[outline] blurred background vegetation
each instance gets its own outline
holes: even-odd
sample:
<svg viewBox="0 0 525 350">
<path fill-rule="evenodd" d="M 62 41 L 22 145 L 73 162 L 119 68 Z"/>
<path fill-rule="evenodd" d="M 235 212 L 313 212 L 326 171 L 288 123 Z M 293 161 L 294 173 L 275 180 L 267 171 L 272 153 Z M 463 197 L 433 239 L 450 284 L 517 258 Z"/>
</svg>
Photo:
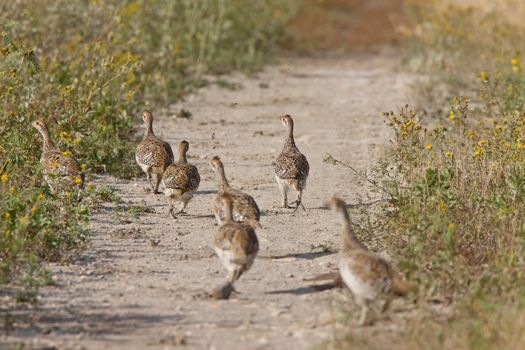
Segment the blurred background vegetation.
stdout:
<svg viewBox="0 0 525 350">
<path fill-rule="evenodd" d="M 208 77 L 236 70 L 251 73 L 275 59 L 276 54 L 301 55 L 345 55 L 356 52 L 376 53 L 384 45 L 397 45 L 404 61 L 400 69 L 414 71 L 422 78 L 412 87 L 416 105 L 384 114 L 393 133 L 393 147 L 377 165 L 374 176 L 391 195 L 359 225 L 381 222 L 387 251 L 400 263 L 400 267 L 421 285 L 420 319 L 409 322 L 408 331 L 397 335 L 406 348 L 520 349 L 525 340 L 525 120 L 525 72 L 523 68 L 525 3 L 520 0 L 389 0 L 135 0 L 60 0 L 49 2 L 34 0 L 0 1 L 0 157 L 0 292 L 0 308 L 7 312 L 14 301 L 34 301 L 37 286 L 52 281 L 40 262 L 68 259 L 87 237 L 86 226 L 89 210 L 101 200 L 116 200 L 113 192 L 88 186 L 85 199 L 78 204 L 69 193 L 51 194 L 41 183 L 39 163 L 41 139 L 29 122 L 42 117 L 50 121 L 53 138 L 62 149 L 71 151 L 87 169 L 87 174 L 106 171 L 121 178 L 137 175 L 133 154 L 137 116 L 144 107 L 160 113 L 184 95 L 208 83 Z M 373 339 L 361 339 L 358 334 L 341 334 L 331 346 L 343 348 L 356 344 L 377 347 Z M 446 319 L 434 319 L 424 304 L 436 300 L 455 309 Z"/>
</svg>

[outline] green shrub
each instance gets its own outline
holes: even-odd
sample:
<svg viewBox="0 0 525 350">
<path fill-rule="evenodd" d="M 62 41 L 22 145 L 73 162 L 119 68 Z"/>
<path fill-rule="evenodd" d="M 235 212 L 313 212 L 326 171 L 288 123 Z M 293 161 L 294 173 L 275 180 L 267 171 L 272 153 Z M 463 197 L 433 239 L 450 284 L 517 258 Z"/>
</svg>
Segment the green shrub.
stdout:
<svg viewBox="0 0 525 350">
<path fill-rule="evenodd" d="M 396 239 L 405 242 L 400 251 L 406 265 L 421 273 L 418 277 L 426 282 L 430 288 L 454 295 L 465 293 L 475 281 L 495 272 L 493 265 L 508 272 L 525 266 L 519 257 L 523 255 L 525 228 L 523 218 L 525 214 L 525 204 L 522 193 L 525 176 L 524 168 L 525 158 L 520 139 L 523 135 L 525 116 L 518 113 L 500 117 L 499 122 L 488 125 L 477 119 L 470 120 L 472 112 L 467 101 L 457 100 L 446 119 L 444 126 L 428 129 L 420 127 L 421 122 L 417 114 L 405 109 L 398 114 L 388 113 L 395 137 L 395 147 L 389 159 L 395 170 L 389 174 L 387 186 L 396 194 L 389 210 L 389 227 Z M 429 268 L 433 274 L 428 275 Z"/>
</svg>

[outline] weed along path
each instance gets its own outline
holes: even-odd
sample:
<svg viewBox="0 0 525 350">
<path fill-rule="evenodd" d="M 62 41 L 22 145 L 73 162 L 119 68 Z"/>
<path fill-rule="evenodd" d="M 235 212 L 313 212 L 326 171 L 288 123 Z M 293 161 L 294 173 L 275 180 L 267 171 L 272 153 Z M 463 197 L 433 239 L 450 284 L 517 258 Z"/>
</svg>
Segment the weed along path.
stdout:
<svg viewBox="0 0 525 350">
<path fill-rule="evenodd" d="M 255 77 L 233 76 L 224 79 L 237 89 L 226 89 L 223 84 L 213 84 L 173 106 L 169 116 L 157 116 L 154 126 L 156 133 L 170 143 L 174 150 L 183 138 L 190 142 L 189 161 L 198 166 L 202 180 L 199 191 L 187 208 L 189 216 L 180 217 L 176 223 L 167 214 L 167 199 L 162 195 L 153 196 L 143 192 L 147 179 L 121 180 L 101 176 L 97 182 L 116 187 L 127 208 L 117 212 L 113 204 L 104 205 L 91 219 L 92 239 L 76 261 L 69 265 L 52 265 L 56 286 L 42 287 L 42 302 L 32 315 L 28 329 L 22 325 L 6 339 L 8 343 L 23 341 L 30 347 L 54 346 L 59 349 L 164 349 L 182 345 L 190 349 L 307 349 L 351 328 L 357 323 L 358 311 L 349 292 L 338 289 L 317 291 L 302 279 L 335 270 L 337 264 L 342 230 L 338 218 L 324 207 L 325 200 L 335 193 L 351 203 L 366 199 L 367 185 L 346 169 L 322 163 L 327 152 L 359 169 L 368 169 L 382 152 L 388 140 L 389 132 L 383 121 L 382 112 L 406 104 L 411 76 L 395 71 L 395 55 L 387 52 L 374 56 L 358 56 L 346 59 L 286 59 L 280 65 L 269 67 Z M 216 154 L 223 160 L 230 184 L 249 193 L 256 199 L 263 213 L 259 231 L 260 251 L 252 269 L 235 284 L 239 292 L 228 301 L 210 300 L 205 294 L 221 282 L 226 274 L 212 250 L 212 238 L 218 227 L 211 213 L 216 187 L 215 177 L 208 162 Z M 272 163 L 284 144 L 285 130 L 278 117 L 290 113 L 295 119 L 296 144 L 309 159 L 311 171 L 303 201 L 307 211 L 294 211 L 279 209 L 280 197 L 274 177 Z M 399 299 L 393 305 L 393 312 L 374 326 L 360 330 L 375 335 L 398 331 L 411 306 Z M 175 118 L 180 109 L 191 111 L 192 118 Z"/>
</svg>

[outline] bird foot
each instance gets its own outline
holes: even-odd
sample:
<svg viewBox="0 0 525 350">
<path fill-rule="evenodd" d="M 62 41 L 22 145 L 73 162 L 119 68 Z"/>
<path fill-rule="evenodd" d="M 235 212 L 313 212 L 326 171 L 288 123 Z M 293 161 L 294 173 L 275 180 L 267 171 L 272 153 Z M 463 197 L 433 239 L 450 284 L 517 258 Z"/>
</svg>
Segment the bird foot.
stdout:
<svg viewBox="0 0 525 350">
<path fill-rule="evenodd" d="M 167 217 L 168 219 L 171 216 L 175 222 L 177 219 L 177 215 L 176 215 L 174 210 L 172 209 L 174 208 L 170 208 L 168 212 Z"/>
<path fill-rule="evenodd" d="M 293 202 L 290 204 L 295 204 L 295 206 L 289 208 L 294 209 L 294 212 L 298 210 L 299 206 L 300 207 L 305 211 L 306 211 L 306 209 L 303 204 L 302 204 L 300 200 L 297 200 Z"/>
<path fill-rule="evenodd" d="M 372 325 L 374 323 L 370 320 L 365 320 L 367 321 L 359 321 L 358 324 L 359 327 L 367 327 Z"/>
<path fill-rule="evenodd" d="M 230 295 L 235 290 L 230 282 L 226 282 L 222 284 L 213 289 L 210 295 L 213 299 L 221 300 L 225 300 L 229 299 Z"/>
</svg>

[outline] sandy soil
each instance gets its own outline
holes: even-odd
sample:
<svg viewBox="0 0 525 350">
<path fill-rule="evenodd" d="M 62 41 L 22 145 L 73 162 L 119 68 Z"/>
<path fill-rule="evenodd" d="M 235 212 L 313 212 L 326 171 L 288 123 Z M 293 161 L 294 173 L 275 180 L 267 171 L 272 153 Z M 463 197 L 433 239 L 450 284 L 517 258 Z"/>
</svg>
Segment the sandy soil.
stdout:
<svg viewBox="0 0 525 350">
<path fill-rule="evenodd" d="M 397 62 L 394 54 L 388 50 L 381 55 L 356 57 L 349 59 L 288 59 L 279 65 L 270 67 L 254 78 L 235 76 L 226 79 L 243 87 L 235 90 L 212 85 L 172 107 L 172 115 L 157 119 L 155 131 L 175 147 L 183 138 L 190 142 L 190 159 L 199 169 L 202 179 L 199 193 L 188 206 L 190 216 L 182 217 L 176 222 L 167 217 L 167 202 L 163 195 L 152 196 L 144 193 L 145 177 L 129 181 L 103 177 L 97 181 L 116 187 L 127 204 L 144 205 L 153 210 L 137 216 L 116 215 L 114 205 L 107 205 L 92 216 L 91 227 L 94 236 L 79 259 L 70 265 L 51 265 L 58 286 L 42 288 L 42 303 L 32 313 L 30 325 L 19 325 L 16 332 L 3 340 L 8 343 L 24 342 L 30 348 L 85 349 L 165 349 L 182 345 L 189 349 L 308 349 L 354 327 L 358 313 L 350 292 L 339 289 L 316 291 L 303 278 L 335 270 L 341 238 L 341 226 L 336 217 L 322 205 L 334 193 L 353 203 L 365 198 L 368 189 L 362 181 L 346 169 L 322 163 L 327 152 L 359 169 L 369 168 L 381 153 L 389 135 L 381 113 L 406 103 L 410 76 L 395 70 Z M 264 228 L 257 231 L 261 249 L 253 268 L 237 284 L 238 294 L 228 301 L 209 300 L 205 293 L 221 282 L 226 274 L 210 247 L 217 228 L 210 211 L 217 186 L 208 162 L 214 154 L 222 157 L 231 184 L 252 194 L 264 212 L 261 222 Z M 274 178 L 272 162 L 283 146 L 285 130 L 277 117 L 287 113 L 295 117 L 296 143 L 309 160 L 311 169 L 304 201 L 307 211 L 291 211 L 278 208 L 280 197 Z M 389 316 L 372 327 L 356 330 L 361 334 L 379 335 L 399 331 L 412 306 L 409 302 L 397 300 Z M 192 111 L 192 119 L 175 118 L 175 113 L 182 108 Z"/>
</svg>

